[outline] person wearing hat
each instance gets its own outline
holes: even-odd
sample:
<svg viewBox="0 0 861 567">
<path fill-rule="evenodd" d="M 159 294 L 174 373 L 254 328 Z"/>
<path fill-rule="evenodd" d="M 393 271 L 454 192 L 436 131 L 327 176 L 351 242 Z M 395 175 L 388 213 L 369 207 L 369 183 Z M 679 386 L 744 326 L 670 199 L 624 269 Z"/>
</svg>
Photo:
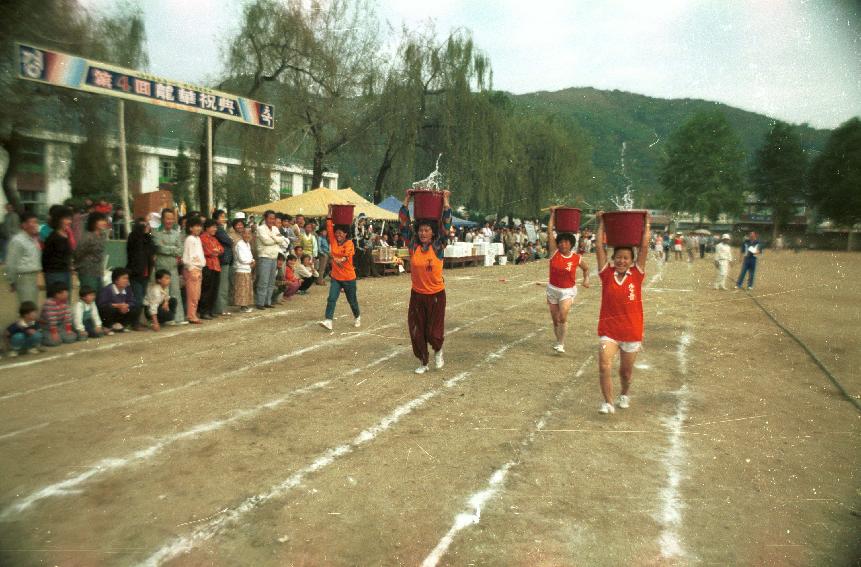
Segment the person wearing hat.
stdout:
<svg viewBox="0 0 861 567">
<path fill-rule="evenodd" d="M 717 289 L 727 290 L 726 284 L 726 280 L 729 270 L 729 266 L 734 260 L 730 243 L 731 238 L 729 234 L 723 234 L 719 243 L 715 246 L 714 259 L 714 263 L 717 270 L 716 279 L 714 283 L 714 288 Z"/>
</svg>

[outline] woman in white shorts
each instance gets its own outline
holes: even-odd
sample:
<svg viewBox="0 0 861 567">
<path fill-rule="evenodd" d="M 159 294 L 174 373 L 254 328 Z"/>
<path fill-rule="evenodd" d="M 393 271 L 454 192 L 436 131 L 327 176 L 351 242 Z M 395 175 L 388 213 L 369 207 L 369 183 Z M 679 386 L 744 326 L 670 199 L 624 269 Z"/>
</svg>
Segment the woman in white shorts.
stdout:
<svg viewBox="0 0 861 567">
<path fill-rule="evenodd" d="M 599 277 L 602 283 L 602 297 L 598 328 L 599 344 L 599 383 L 604 400 L 599 409 L 602 414 L 615 414 L 615 405 L 613 397 L 612 368 L 617 352 L 620 359 L 619 371 L 621 390 L 617 403 L 620 408 L 627 409 L 630 404 L 629 391 L 633 376 L 634 364 L 644 336 L 644 325 L 642 299 L 642 284 L 645 278 L 645 271 L 650 235 L 650 223 L 648 214 L 645 219 L 643 235 L 636 256 L 633 246 L 616 246 L 609 261 L 604 247 L 605 235 L 603 211 L 596 213 L 599 223 L 596 256 L 600 267 Z"/>
<path fill-rule="evenodd" d="M 579 266 L 583 273 L 582 286 L 589 288 L 589 269 L 581 256 L 574 251 L 576 240 L 575 235 L 568 233 L 561 233 L 552 239 L 555 226 L 555 207 L 551 207 L 551 213 L 548 225 L 548 250 L 550 255 L 549 280 L 546 291 L 547 301 L 554 327 L 556 342 L 554 348 L 555 352 L 560 354 L 565 352 L 564 345 L 568 313 L 577 294 L 576 281 L 576 270 Z"/>
</svg>

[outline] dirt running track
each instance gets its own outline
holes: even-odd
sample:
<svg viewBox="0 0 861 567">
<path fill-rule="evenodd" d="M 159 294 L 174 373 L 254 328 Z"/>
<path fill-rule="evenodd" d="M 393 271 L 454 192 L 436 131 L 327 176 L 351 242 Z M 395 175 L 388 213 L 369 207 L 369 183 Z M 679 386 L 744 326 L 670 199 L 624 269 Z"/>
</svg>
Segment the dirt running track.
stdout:
<svg viewBox="0 0 861 567">
<path fill-rule="evenodd" d="M 258 566 L 445 565 L 527 566 L 704 565 L 856 565 L 861 551 L 860 413 L 840 395 L 799 346 L 781 332 L 744 293 L 710 290 L 713 269 L 709 261 L 648 266 L 646 300 L 646 349 L 638 360 L 630 410 L 599 416 L 595 335 L 600 289 L 581 289 L 571 316 L 567 355 L 551 354 L 552 332 L 539 280 L 546 280 L 546 264 L 449 270 L 446 368 L 419 377 L 404 333 L 409 280 L 392 277 L 359 282 L 364 328 L 355 330 L 342 300 L 334 334 L 315 326 L 325 302 L 322 287 L 271 312 L 222 319 L 199 328 L 124 335 L 0 363 L 0 565 L 251 565 Z M 817 353 L 855 397 L 860 393 L 861 265 L 854 256 L 819 252 L 765 256 L 754 295 Z"/>
</svg>

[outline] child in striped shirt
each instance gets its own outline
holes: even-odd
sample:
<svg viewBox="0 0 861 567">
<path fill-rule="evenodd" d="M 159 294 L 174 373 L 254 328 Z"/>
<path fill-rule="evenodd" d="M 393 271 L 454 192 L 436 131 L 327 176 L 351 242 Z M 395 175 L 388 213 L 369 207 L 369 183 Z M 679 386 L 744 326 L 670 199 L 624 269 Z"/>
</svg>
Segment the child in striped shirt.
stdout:
<svg viewBox="0 0 861 567">
<path fill-rule="evenodd" d="M 52 283 L 48 288 L 46 300 L 41 313 L 41 325 L 44 330 L 43 345 L 53 347 L 65 343 L 72 343 L 77 341 L 78 337 L 73 328 L 72 313 L 68 303 L 69 292 L 66 283 L 57 281 Z"/>
</svg>

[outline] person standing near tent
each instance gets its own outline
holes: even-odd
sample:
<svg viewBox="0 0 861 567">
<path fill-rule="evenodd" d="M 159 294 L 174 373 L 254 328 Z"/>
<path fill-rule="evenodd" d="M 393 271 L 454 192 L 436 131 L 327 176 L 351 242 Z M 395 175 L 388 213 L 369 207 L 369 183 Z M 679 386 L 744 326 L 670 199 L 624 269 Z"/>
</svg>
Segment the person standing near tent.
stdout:
<svg viewBox="0 0 861 567">
<path fill-rule="evenodd" d="M 355 319 L 354 326 L 359 328 L 361 324 L 360 310 L 357 298 L 356 273 L 353 264 L 353 257 L 355 253 L 353 242 L 348 238 L 350 226 L 346 225 L 335 225 L 332 219 L 332 205 L 329 205 L 329 210 L 326 222 L 327 233 L 332 263 L 330 279 L 330 287 L 325 314 L 325 319 L 319 324 L 329 330 L 333 330 L 333 320 L 337 301 L 341 290 L 343 289 Z"/>
<path fill-rule="evenodd" d="M 636 259 L 633 246 L 616 246 L 609 262 L 604 246 L 605 240 L 604 211 L 598 211 L 596 215 L 599 222 L 596 249 L 597 262 L 600 267 L 599 276 L 602 283 L 602 296 L 598 328 L 599 342 L 599 379 L 604 401 L 598 411 L 603 414 L 612 414 L 616 412 L 613 400 L 612 367 L 616 353 L 620 353 L 620 368 L 621 391 L 618 401 L 618 407 L 628 409 L 630 402 L 628 394 L 632 379 L 634 364 L 642 345 L 644 330 L 642 291 L 650 238 L 650 224 L 648 214 L 645 219 L 643 234 Z"/>
<path fill-rule="evenodd" d="M 446 299 L 443 265 L 444 251 L 447 245 L 452 214 L 449 202 L 450 191 L 443 191 L 443 206 L 442 217 L 437 221 L 418 219 L 412 227 L 410 220 L 409 203 L 413 196 L 412 190 L 408 190 L 399 214 L 400 227 L 404 240 L 408 242 L 410 261 L 412 286 L 407 321 L 414 354 L 420 361 L 420 366 L 415 370 L 415 374 L 423 374 L 428 371 L 429 355 L 428 342 L 435 352 L 435 367 L 440 370 L 444 364 L 443 352 Z"/>
<path fill-rule="evenodd" d="M 567 316 L 577 294 L 576 281 L 576 271 L 578 267 L 583 273 L 582 284 L 584 288 L 589 288 L 589 268 L 580 255 L 574 251 L 576 237 L 570 233 L 560 233 L 554 238 L 548 240 L 550 260 L 549 267 L 549 280 L 546 291 L 546 297 L 554 327 L 556 342 L 553 348 L 556 353 L 561 354 L 565 352 L 564 346 L 567 324 Z M 556 207 L 551 207 L 550 218 L 548 224 L 548 233 L 553 235 L 555 228 L 555 219 Z"/>
</svg>

